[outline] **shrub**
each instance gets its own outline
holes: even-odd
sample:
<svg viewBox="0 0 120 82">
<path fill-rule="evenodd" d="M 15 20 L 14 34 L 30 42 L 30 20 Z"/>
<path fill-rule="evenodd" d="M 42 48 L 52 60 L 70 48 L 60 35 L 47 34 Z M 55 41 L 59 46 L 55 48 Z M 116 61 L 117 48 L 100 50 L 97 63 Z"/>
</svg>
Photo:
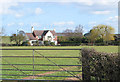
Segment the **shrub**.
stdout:
<svg viewBox="0 0 120 82">
<path fill-rule="evenodd" d="M 39 41 L 35 41 L 35 43 L 33 43 L 33 46 L 39 46 L 39 44 L 40 46 Z"/>
<path fill-rule="evenodd" d="M 55 43 L 53 42 L 50 43 L 51 46 L 55 46 Z"/>
<path fill-rule="evenodd" d="M 79 42 L 72 42 L 68 41 L 70 42 L 60 42 L 60 45 L 63 46 L 80 46 L 81 43 Z"/>
<path fill-rule="evenodd" d="M 44 45 L 46 46 L 50 46 L 50 42 L 48 41 L 44 41 Z"/>
<path fill-rule="evenodd" d="M 120 55 L 119 55 L 116 53 L 105 53 L 97 52 L 93 49 L 82 49 L 81 54 L 82 52 L 82 57 L 80 59 L 80 64 L 82 60 L 83 76 L 84 81 L 86 79 L 91 79 L 91 77 L 93 77 L 97 80 L 104 80 L 102 79 L 107 80 L 119 80 L 120 76 Z"/>
<path fill-rule="evenodd" d="M 23 42 L 21 45 L 24 46 L 30 46 L 30 42 L 28 41 Z"/>
</svg>

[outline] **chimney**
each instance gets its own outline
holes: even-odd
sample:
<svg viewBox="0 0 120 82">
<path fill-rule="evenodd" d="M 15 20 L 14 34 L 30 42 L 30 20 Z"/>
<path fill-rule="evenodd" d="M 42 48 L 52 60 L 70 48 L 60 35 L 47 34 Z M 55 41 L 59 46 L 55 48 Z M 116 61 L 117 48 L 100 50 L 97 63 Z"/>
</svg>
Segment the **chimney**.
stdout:
<svg viewBox="0 0 120 82">
<path fill-rule="evenodd" d="M 56 31 L 54 28 L 53 31 Z"/>
<path fill-rule="evenodd" d="M 32 26 L 31 31 L 33 34 L 34 28 L 34 27 Z"/>
</svg>

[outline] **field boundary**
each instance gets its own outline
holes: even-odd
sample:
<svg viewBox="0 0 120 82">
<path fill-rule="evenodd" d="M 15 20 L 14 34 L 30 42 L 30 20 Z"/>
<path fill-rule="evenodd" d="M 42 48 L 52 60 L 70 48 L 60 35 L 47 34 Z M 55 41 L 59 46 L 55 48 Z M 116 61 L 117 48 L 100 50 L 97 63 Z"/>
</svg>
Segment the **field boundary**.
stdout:
<svg viewBox="0 0 120 82">
<path fill-rule="evenodd" d="M 83 72 L 81 71 L 74 71 L 70 70 L 72 71 L 69 70 L 69 71 L 62 67 L 65 66 L 69 66 L 70 69 L 70 66 L 82 66 L 80 65 L 59 65 L 55 62 L 54 62 L 48 58 L 78 58 L 80 57 L 76 57 L 62 56 L 63 57 L 53 56 L 54 57 L 50 56 L 45 56 L 42 54 L 36 51 L 37 50 L 79 50 L 79 51 L 82 49 L 67 48 L 69 49 L 61 48 L 45 48 L 47 49 L 43 48 L 42 49 L 40 48 L 36 48 L 32 49 L 28 48 L 29 49 L 25 48 L 26 49 L 22 48 L 17 49 L 19 48 L 16 49 L 14 48 L 9 49 L 5 48 L 4 49 L 0 49 L 1 50 L 22 50 L 20 51 L 25 50 L 32 50 L 33 51 L 32 54 L 34 56 L 0 56 L 0 58 L 10 58 L 8 57 L 13 58 L 17 58 L 15 57 L 24 58 L 22 57 L 27 58 L 32 58 L 32 62 L 34 63 L 31 64 L 12 64 L 6 60 L 4 59 L 2 60 L 8 63 L 6 64 L 0 64 L 0 65 L 4 66 L 2 65 L 10 65 L 16 69 L 0 69 L 0 70 L 4 70 L 11 71 L 9 70 L 17 71 L 21 71 L 19 72 L 23 73 L 23 75 L 9 74 L 0 74 L 0 75 L 7 76 L 24 76 L 33 77 L 32 81 L 33 80 L 35 80 L 35 77 L 70 77 L 79 78 L 77 79 L 81 78 L 77 76 L 73 73 L 76 72 Z M 55 70 L 35 70 L 35 65 L 42 66 L 56 66 L 60 68 L 61 69 Z M 34 61 L 36 60 L 33 58 L 44 58 L 50 62 L 52 63 L 52 65 L 50 64 L 35 64 Z M 56 75 L 54 76 L 45 74 L 48 73 L 54 73 L 58 71 L 64 71 L 70 74 L 69 76 L 64 76 L 66 75 L 60 76 Z M 27 65 L 33 66 L 33 70 L 29 70 L 25 69 L 23 70 L 16 67 L 18 65 L 22 65 L 20 66 L 24 65 L 22 66 Z M 42 74 L 37 74 L 37 76 L 34 72 L 37 71 L 50 71 Z M 33 71 L 33 74 L 29 75 L 23 72 L 25 71 Z M 40 55 L 41 56 L 35 56 L 34 54 L 36 53 Z M 2 78 L 2 80 L 7 80 L 7 78 Z M 30 79 L 28 78 L 27 78 L 28 80 Z M 24 79 L 19 79 L 22 80 Z M 38 80 L 40 80 L 39 78 Z"/>
</svg>

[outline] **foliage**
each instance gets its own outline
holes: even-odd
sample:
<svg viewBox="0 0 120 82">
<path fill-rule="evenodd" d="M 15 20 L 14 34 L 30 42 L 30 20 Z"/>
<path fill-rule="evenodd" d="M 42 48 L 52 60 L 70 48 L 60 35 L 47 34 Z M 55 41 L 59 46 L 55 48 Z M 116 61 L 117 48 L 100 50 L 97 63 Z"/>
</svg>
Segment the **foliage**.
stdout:
<svg viewBox="0 0 120 82">
<path fill-rule="evenodd" d="M 48 41 L 44 41 L 44 45 L 46 46 L 50 46 L 50 42 Z"/>
<path fill-rule="evenodd" d="M 55 46 L 55 43 L 54 42 L 44 41 L 44 45 L 47 46 Z"/>
<path fill-rule="evenodd" d="M 30 46 L 30 42 L 28 41 L 23 42 L 21 45 L 24 46 Z"/>
<path fill-rule="evenodd" d="M 50 43 L 51 46 L 55 46 L 55 43 L 53 42 Z"/>
<path fill-rule="evenodd" d="M 60 42 L 64 42 L 69 40 L 69 37 L 65 36 L 57 36 L 57 41 Z"/>
<path fill-rule="evenodd" d="M 78 25 L 75 29 L 76 30 L 67 29 L 63 31 L 64 36 L 62 37 L 57 38 L 60 39 L 58 38 L 62 39 L 62 41 L 68 41 L 81 42 L 81 40 L 83 36 L 83 26 L 82 25 Z"/>
<path fill-rule="evenodd" d="M 21 34 L 12 34 L 14 35 L 10 36 L 10 41 L 13 42 L 11 41 L 16 42 L 16 45 L 21 45 L 21 42 L 25 40 L 25 36 L 24 36 Z"/>
<path fill-rule="evenodd" d="M 92 28 L 94 29 L 91 29 L 89 35 L 86 37 L 92 42 L 94 42 L 99 39 L 103 39 L 103 41 L 107 41 L 114 40 L 114 35 L 115 29 L 113 27 L 105 25 L 99 25 Z"/>
<path fill-rule="evenodd" d="M 88 43 L 90 41 L 85 37 L 83 37 L 81 41 L 83 42 L 81 43 Z"/>
<path fill-rule="evenodd" d="M 39 41 L 35 41 L 35 43 L 33 43 L 33 46 L 39 46 L 39 44 L 40 46 Z"/>
<path fill-rule="evenodd" d="M 70 41 L 66 42 L 60 42 L 60 45 L 63 46 L 80 46 L 81 43 L 79 42 L 73 42 Z"/>
<path fill-rule="evenodd" d="M 105 53 L 97 52 L 93 49 L 84 49 L 86 48 L 82 49 L 81 54 L 82 52 L 82 57 L 80 59 L 80 64 L 82 60 L 83 71 L 83 75 L 85 78 L 83 79 L 90 79 L 90 77 L 95 77 L 96 80 L 119 80 L 120 76 L 120 55 L 119 55 L 116 53 Z"/>
</svg>

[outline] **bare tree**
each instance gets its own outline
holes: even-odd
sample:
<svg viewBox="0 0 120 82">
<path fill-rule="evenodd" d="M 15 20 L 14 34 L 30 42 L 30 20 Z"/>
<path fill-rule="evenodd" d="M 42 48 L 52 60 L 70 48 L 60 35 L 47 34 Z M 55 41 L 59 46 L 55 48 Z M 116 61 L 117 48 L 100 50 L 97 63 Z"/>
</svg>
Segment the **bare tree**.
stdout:
<svg viewBox="0 0 120 82">
<path fill-rule="evenodd" d="M 2 28 L 0 28 L 0 36 L 3 36 L 5 32 L 5 30 L 2 26 Z"/>
<path fill-rule="evenodd" d="M 70 29 L 67 29 L 63 31 L 63 32 L 65 36 L 76 37 L 82 37 L 83 35 L 83 26 L 82 25 L 78 25 L 75 29 L 74 31 Z"/>
<path fill-rule="evenodd" d="M 75 29 L 74 32 L 74 36 L 82 36 L 83 34 L 83 26 L 82 25 L 78 25 Z"/>
<path fill-rule="evenodd" d="M 73 35 L 73 31 L 71 29 L 67 29 L 63 31 L 64 35 L 67 36 L 72 36 Z"/>
</svg>

